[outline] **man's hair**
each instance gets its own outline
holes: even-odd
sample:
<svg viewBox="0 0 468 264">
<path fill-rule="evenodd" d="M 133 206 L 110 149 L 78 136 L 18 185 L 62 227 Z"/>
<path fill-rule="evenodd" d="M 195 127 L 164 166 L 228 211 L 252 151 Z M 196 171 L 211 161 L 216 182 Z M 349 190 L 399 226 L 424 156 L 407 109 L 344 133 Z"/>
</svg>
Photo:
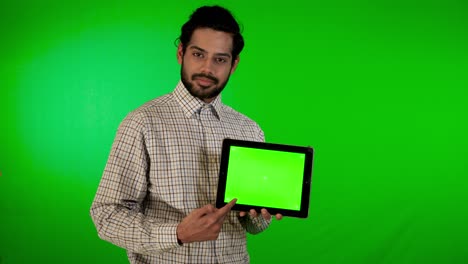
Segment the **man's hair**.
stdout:
<svg viewBox="0 0 468 264">
<path fill-rule="evenodd" d="M 233 63 L 244 47 L 244 40 L 241 34 L 239 25 L 229 10 L 219 6 L 203 6 L 194 11 L 187 22 L 181 27 L 181 34 L 178 39 L 180 44 L 182 45 L 183 51 L 185 53 L 187 46 L 190 41 L 194 31 L 199 28 L 209 28 L 217 31 L 221 31 L 232 34 L 233 38 L 233 45 L 232 49 Z"/>
</svg>

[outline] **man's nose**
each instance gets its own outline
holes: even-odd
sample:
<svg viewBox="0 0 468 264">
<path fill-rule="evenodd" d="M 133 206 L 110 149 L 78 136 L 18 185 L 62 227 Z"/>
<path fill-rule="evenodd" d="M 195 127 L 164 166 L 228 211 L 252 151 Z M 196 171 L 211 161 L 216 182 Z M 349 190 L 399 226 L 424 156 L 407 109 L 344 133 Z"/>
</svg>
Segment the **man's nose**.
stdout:
<svg viewBox="0 0 468 264">
<path fill-rule="evenodd" d="M 214 66 L 213 62 L 211 58 L 206 58 L 208 59 L 204 60 L 202 65 L 201 72 L 208 74 L 213 74 Z"/>
</svg>

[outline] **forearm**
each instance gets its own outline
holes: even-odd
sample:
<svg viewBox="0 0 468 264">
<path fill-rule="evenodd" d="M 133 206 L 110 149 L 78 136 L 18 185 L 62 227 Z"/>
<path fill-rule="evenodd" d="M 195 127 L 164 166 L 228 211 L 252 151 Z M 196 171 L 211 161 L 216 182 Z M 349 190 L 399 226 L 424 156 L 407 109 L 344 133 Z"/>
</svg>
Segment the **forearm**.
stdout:
<svg viewBox="0 0 468 264">
<path fill-rule="evenodd" d="M 123 204 L 107 204 L 95 202 L 91 209 L 91 215 L 98 232 L 100 238 L 133 252 L 143 254 L 159 254 L 174 248 L 179 247 L 177 240 L 176 230 L 178 223 L 164 223 L 148 217 L 141 213 L 138 206 L 133 207 Z"/>
<path fill-rule="evenodd" d="M 96 227 L 100 238 L 133 252 L 144 254 L 158 254 L 179 246 L 177 242 L 176 228 L 178 223 L 160 221 L 154 218 L 146 216 L 141 206 L 147 194 L 148 183 L 147 178 L 150 161 L 146 146 L 146 129 L 142 118 L 137 114 L 129 114 L 121 124 L 115 139 L 97 192 L 91 208 L 91 216 Z"/>
</svg>

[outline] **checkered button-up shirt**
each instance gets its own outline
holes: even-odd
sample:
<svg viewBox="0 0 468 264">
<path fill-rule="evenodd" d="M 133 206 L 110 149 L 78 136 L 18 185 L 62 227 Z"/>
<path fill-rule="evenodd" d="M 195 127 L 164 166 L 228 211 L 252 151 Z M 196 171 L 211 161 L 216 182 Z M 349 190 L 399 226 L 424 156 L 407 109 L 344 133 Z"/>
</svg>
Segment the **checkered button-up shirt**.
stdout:
<svg viewBox="0 0 468 264">
<path fill-rule="evenodd" d="M 256 123 L 222 103 L 219 96 L 209 105 L 191 95 L 180 81 L 173 92 L 148 102 L 128 115 L 120 125 L 91 210 L 91 215 L 101 238 L 126 249 L 131 263 L 249 263 L 249 257 L 246 247 L 246 232 L 257 233 L 267 228 L 269 223 L 262 218 L 239 217 L 237 212 L 230 212 L 226 218 L 217 240 L 179 245 L 177 241 L 176 228 L 183 218 L 196 209 L 215 202 L 216 196 L 222 139 L 227 138 L 260 141 L 264 140 L 263 132 Z"/>
</svg>

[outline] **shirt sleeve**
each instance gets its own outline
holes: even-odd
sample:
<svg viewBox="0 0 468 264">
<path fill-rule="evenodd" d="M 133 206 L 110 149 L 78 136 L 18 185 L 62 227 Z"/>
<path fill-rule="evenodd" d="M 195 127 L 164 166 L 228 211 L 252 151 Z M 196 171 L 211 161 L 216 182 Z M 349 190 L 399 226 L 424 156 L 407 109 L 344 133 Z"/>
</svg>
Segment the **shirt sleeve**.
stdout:
<svg viewBox="0 0 468 264">
<path fill-rule="evenodd" d="M 148 173 L 150 163 L 145 141 L 145 126 L 143 120 L 139 115 L 131 113 L 120 125 L 100 183 L 90 211 L 92 219 L 96 227 L 100 238 L 133 252 L 143 254 L 159 254 L 179 246 L 176 233 L 177 223 L 165 223 L 149 217 L 145 216 L 142 205 L 146 196 Z"/>
</svg>

